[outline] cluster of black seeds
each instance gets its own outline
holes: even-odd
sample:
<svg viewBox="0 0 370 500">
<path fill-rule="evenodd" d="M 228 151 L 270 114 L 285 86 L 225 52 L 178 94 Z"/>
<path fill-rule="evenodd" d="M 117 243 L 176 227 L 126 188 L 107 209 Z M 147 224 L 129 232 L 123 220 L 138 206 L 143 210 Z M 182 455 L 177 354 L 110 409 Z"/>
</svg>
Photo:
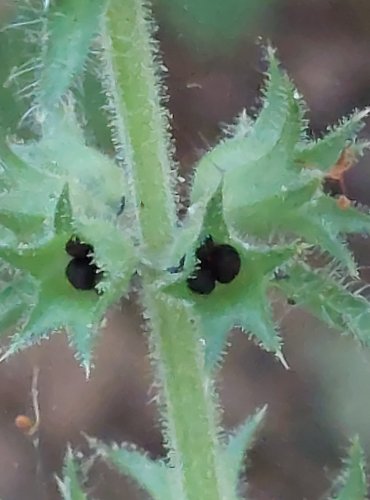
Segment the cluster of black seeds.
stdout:
<svg viewBox="0 0 370 500">
<path fill-rule="evenodd" d="M 213 241 L 212 237 L 208 237 L 202 245 L 197 249 L 196 254 L 199 263 L 194 271 L 187 280 L 187 285 L 193 292 L 201 294 L 210 294 L 214 289 L 217 282 L 224 284 L 230 283 L 239 273 L 241 265 L 241 260 L 239 254 L 235 248 L 227 244 L 218 244 Z"/>
<path fill-rule="evenodd" d="M 94 249 L 92 245 L 86 243 L 82 243 L 78 237 L 73 237 L 66 243 L 65 248 L 66 252 L 72 257 L 66 268 L 66 277 L 73 287 L 80 290 L 89 290 L 94 289 L 99 279 L 100 274 L 101 274 L 98 268 L 93 262 L 93 255 Z"/>
</svg>

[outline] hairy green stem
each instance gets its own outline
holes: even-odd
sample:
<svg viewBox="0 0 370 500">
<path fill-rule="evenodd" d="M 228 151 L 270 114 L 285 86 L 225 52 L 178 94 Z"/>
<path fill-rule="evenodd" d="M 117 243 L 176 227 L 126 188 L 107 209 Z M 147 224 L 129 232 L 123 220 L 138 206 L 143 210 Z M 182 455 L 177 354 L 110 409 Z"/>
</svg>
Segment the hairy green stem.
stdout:
<svg viewBox="0 0 370 500">
<path fill-rule="evenodd" d="M 143 0 L 110 0 L 103 39 L 105 50 L 106 88 L 109 96 L 113 118 L 112 128 L 118 154 L 125 166 L 131 186 L 144 251 L 149 258 L 160 252 L 173 240 L 175 219 L 175 202 L 171 187 L 171 143 L 168 133 L 168 119 L 160 104 L 160 89 L 156 72 L 161 67 L 151 35 L 152 27 L 148 9 Z M 161 391 L 161 410 L 164 421 L 166 445 L 171 463 L 177 475 L 180 491 L 174 491 L 173 498 L 191 500 L 232 500 L 234 496 L 233 488 L 225 479 L 217 435 L 216 400 L 212 384 L 205 372 L 199 326 L 190 309 L 184 302 L 169 298 L 157 290 L 152 284 L 154 277 L 151 271 L 143 270 L 144 303 L 151 321 L 150 349 Z"/>
<path fill-rule="evenodd" d="M 151 290 L 147 295 L 147 304 L 151 313 L 152 330 L 151 341 L 152 355 L 157 366 L 157 374 L 162 391 L 162 398 L 164 405 L 162 413 L 165 418 L 165 427 L 166 439 L 172 466 L 179 472 L 185 500 L 214 500 L 225 498 L 232 500 L 233 494 L 227 495 L 228 485 L 225 480 L 225 472 L 222 468 L 217 437 L 215 399 L 212 382 L 205 373 L 203 357 L 201 353 L 200 337 L 198 333 L 200 328 L 192 314 L 191 308 L 178 300 L 170 300 L 160 296 L 157 291 Z"/>
<path fill-rule="evenodd" d="M 160 101 L 161 88 L 158 76 L 158 68 L 164 68 L 160 64 L 151 35 L 152 27 L 148 9 L 141 0 L 111 0 L 107 11 L 105 43 L 111 56 L 106 60 L 106 84 L 111 100 L 111 110 L 113 117 L 113 130 L 117 151 L 125 165 L 130 179 L 133 183 L 134 203 L 141 230 L 142 241 L 151 254 L 160 252 L 171 241 L 176 213 L 174 199 L 171 192 L 171 152 L 172 146 L 169 133 L 168 116 Z"/>
</svg>

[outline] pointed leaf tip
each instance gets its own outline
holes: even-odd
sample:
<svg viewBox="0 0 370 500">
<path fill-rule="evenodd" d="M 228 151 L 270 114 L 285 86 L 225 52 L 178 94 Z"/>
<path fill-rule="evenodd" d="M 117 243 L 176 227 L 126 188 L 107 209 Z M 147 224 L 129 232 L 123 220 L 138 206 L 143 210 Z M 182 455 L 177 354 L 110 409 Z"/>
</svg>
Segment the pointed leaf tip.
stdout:
<svg viewBox="0 0 370 500">
<path fill-rule="evenodd" d="M 73 453 L 69 445 L 68 446 L 67 451 L 65 457 L 63 469 L 63 478 L 56 477 L 57 484 L 61 495 L 64 500 L 87 500 L 87 496 L 83 491 L 81 487 L 79 478 L 80 472 Z"/>
<path fill-rule="evenodd" d="M 224 449 L 226 459 L 228 463 L 232 482 L 236 485 L 240 476 L 244 462 L 244 457 L 249 448 L 251 447 L 256 436 L 256 432 L 262 423 L 265 417 L 267 409 L 267 405 L 265 405 L 252 416 L 246 419 L 246 421 L 237 428 L 229 437 Z"/>
<path fill-rule="evenodd" d="M 96 440 L 88 439 L 89 445 L 96 451 L 99 456 L 112 465 L 120 472 L 127 475 L 136 481 L 141 488 L 150 494 L 153 500 L 166 500 L 172 498 L 170 485 L 174 478 L 171 479 L 172 470 L 166 466 L 164 462 L 150 459 L 147 454 L 138 450 L 132 445 L 125 443 L 119 446 L 115 444 L 108 446 Z"/>
<path fill-rule="evenodd" d="M 290 370 L 290 367 L 287 362 L 281 350 L 275 354 L 275 355 L 278 360 L 283 366 L 286 370 Z"/>
<path fill-rule="evenodd" d="M 365 456 L 359 440 L 358 436 L 355 436 L 350 447 L 348 457 L 345 461 L 344 468 L 333 487 L 333 492 L 329 499 L 330 500 L 367 500 L 367 484 L 365 468 Z"/>
<path fill-rule="evenodd" d="M 57 234 L 66 233 L 70 233 L 72 225 L 73 219 L 73 213 L 71 204 L 69 190 L 69 186 L 67 182 L 64 186 L 56 206 L 55 213 L 54 224 L 55 230 Z"/>
</svg>

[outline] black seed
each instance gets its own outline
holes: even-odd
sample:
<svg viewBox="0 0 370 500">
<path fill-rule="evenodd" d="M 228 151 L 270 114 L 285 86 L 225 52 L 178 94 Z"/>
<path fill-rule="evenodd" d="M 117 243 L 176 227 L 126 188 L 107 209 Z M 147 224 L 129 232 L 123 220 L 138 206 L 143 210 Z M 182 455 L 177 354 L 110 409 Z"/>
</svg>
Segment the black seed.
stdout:
<svg viewBox="0 0 370 500">
<path fill-rule="evenodd" d="M 297 304 L 296 303 L 295 299 L 291 298 L 288 298 L 287 300 L 287 304 L 288 304 L 293 306 Z"/>
<path fill-rule="evenodd" d="M 200 268 L 195 270 L 195 271 L 187 280 L 187 284 L 190 290 L 196 293 L 208 295 L 214 290 L 215 286 L 215 279 L 213 278 L 211 270 L 207 269 Z"/>
<path fill-rule="evenodd" d="M 206 266 L 209 259 L 212 251 L 215 245 L 212 237 L 211 236 L 207 236 L 207 237 L 196 251 L 196 256 L 198 260 L 200 260 L 203 265 Z"/>
<path fill-rule="evenodd" d="M 340 181 L 341 180 L 331 178 L 329 177 L 325 177 L 323 181 L 322 187 L 325 194 L 330 195 L 328 196 L 335 197 L 344 194 L 342 185 Z"/>
<path fill-rule="evenodd" d="M 213 277 L 219 282 L 224 284 L 229 283 L 240 273 L 241 261 L 239 254 L 235 248 L 227 244 L 221 244 L 219 245 L 215 245 L 211 252 L 209 259 L 209 268 L 211 269 Z"/>
<path fill-rule="evenodd" d="M 98 270 L 96 265 L 91 263 L 91 259 L 86 257 L 82 258 L 73 258 L 69 263 L 66 268 L 66 276 L 68 280 L 74 288 L 81 290 L 89 290 L 94 289 L 97 282 L 98 276 Z"/>
<path fill-rule="evenodd" d="M 92 245 L 86 243 L 82 243 L 78 237 L 73 237 L 66 243 L 65 248 L 66 252 L 71 256 L 77 258 L 83 258 L 88 256 L 88 254 L 92 254 L 94 250 Z"/>
</svg>

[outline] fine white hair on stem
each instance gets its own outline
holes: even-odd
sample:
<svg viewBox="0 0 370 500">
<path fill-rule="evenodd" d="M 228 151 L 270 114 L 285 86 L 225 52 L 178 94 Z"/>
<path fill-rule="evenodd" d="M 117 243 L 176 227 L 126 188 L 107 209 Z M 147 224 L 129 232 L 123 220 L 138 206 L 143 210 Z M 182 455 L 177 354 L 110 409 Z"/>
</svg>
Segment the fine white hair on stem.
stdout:
<svg viewBox="0 0 370 500">
<path fill-rule="evenodd" d="M 0 32 L 4 32 L 11 29 L 22 28 L 32 25 L 38 24 L 39 23 L 43 21 L 44 20 L 39 18 L 37 19 L 30 20 L 26 21 L 21 21 L 15 22 L 5 26 L 5 27 L 0 30 Z"/>
</svg>

